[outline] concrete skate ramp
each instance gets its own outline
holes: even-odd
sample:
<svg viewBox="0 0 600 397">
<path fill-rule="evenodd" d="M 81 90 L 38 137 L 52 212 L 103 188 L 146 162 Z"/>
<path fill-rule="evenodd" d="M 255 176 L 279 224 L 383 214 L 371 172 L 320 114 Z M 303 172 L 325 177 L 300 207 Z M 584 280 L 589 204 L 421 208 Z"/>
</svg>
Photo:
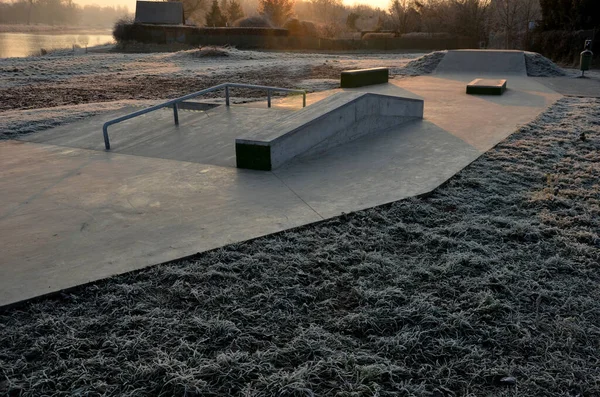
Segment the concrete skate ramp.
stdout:
<svg viewBox="0 0 600 397">
<path fill-rule="evenodd" d="M 442 75 L 471 74 L 479 76 L 485 75 L 520 76 L 527 76 L 525 57 L 523 51 L 499 50 L 455 50 L 448 51 L 433 74 Z"/>
<path fill-rule="evenodd" d="M 235 167 L 235 139 L 252 131 L 256 125 L 265 125 L 293 112 L 285 109 L 265 108 L 230 107 L 201 104 L 182 103 L 179 114 L 179 125 L 173 124 L 173 114 L 171 109 L 163 109 L 114 125 L 111 129 L 112 152 L 131 155 L 208 164 L 230 167 Z M 119 117 L 140 109 L 130 107 L 109 114 L 99 115 L 48 130 L 22 137 L 21 140 L 46 144 L 105 152 L 104 143 L 100 133 L 103 123 L 112 118 Z M 208 109 L 200 111 L 187 111 L 183 109 Z"/>
<path fill-rule="evenodd" d="M 242 138 L 236 139 L 236 151 L 237 167 L 260 170 L 271 170 L 279 167 L 299 155 L 324 151 L 377 131 L 383 131 L 410 121 L 423 118 L 424 100 L 362 92 L 338 92 L 319 102 L 282 118 L 268 125 L 260 127 Z"/>
</svg>

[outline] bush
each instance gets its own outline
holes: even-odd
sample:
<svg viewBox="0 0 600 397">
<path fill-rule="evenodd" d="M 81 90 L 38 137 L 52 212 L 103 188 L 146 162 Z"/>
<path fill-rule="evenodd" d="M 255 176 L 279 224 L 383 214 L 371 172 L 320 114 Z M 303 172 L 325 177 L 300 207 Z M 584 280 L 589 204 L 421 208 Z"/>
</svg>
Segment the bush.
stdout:
<svg viewBox="0 0 600 397">
<path fill-rule="evenodd" d="M 316 26 L 314 23 L 307 21 L 301 21 L 302 28 L 305 33 L 305 36 L 313 37 L 317 37 L 318 35 L 318 31 Z"/>
<path fill-rule="evenodd" d="M 348 30 L 346 27 L 334 22 L 334 23 L 323 24 L 319 24 L 317 28 L 319 37 L 334 39 L 334 38 L 338 38 L 344 35 Z"/>
<path fill-rule="evenodd" d="M 120 42 L 129 40 L 129 36 L 130 28 L 133 25 L 134 21 L 131 17 L 125 17 L 116 21 L 113 28 L 113 36 L 116 41 Z"/>
<path fill-rule="evenodd" d="M 383 39 L 394 38 L 398 36 L 394 33 L 368 33 L 362 36 L 363 41 L 364 40 L 377 39 Z"/>
<path fill-rule="evenodd" d="M 288 30 L 291 36 L 297 36 L 314 37 L 318 36 L 317 28 L 314 23 L 307 21 L 301 21 L 297 19 L 290 19 L 283 24 L 283 28 Z"/>
<path fill-rule="evenodd" d="M 448 33 L 437 33 L 417 32 L 411 32 L 400 35 L 403 38 L 423 38 L 427 39 L 432 38 L 446 38 L 453 37 Z"/>
<path fill-rule="evenodd" d="M 592 31 L 543 31 L 534 33 L 531 49 L 551 59 L 556 62 L 571 66 L 579 64 L 579 56 L 583 49 L 585 40 L 592 38 Z M 595 59 L 600 59 L 600 51 L 595 51 Z"/>
<path fill-rule="evenodd" d="M 252 16 L 240 19 L 239 19 L 233 23 L 233 27 L 260 28 L 272 28 L 273 24 L 266 18 L 262 16 Z"/>
</svg>

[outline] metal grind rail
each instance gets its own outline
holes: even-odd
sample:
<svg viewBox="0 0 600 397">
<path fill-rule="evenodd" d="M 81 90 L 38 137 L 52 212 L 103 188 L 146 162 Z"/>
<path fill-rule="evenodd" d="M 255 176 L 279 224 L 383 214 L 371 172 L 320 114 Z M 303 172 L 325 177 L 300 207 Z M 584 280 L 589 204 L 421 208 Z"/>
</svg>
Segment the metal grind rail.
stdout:
<svg viewBox="0 0 600 397">
<path fill-rule="evenodd" d="M 263 90 L 267 90 L 267 104 L 270 109 L 271 105 L 271 96 L 272 92 L 283 92 L 303 94 L 303 107 L 306 107 L 306 93 L 304 90 L 290 89 L 275 87 L 233 83 L 224 83 L 179 98 L 138 111 L 106 122 L 103 126 L 103 135 L 106 150 L 110 150 L 110 144 L 108 132 L 108 127 L 115 124 L 158 110 L 164 108 L 169 107 L 173 107 L 174 119 L 175 125 L 179 125 L 178 109 L 177 104 L 217 90 L 225 89 L 226 106 L 230 106 L 230 101 L 229 88 L 245 88 Z"/>
</svg>

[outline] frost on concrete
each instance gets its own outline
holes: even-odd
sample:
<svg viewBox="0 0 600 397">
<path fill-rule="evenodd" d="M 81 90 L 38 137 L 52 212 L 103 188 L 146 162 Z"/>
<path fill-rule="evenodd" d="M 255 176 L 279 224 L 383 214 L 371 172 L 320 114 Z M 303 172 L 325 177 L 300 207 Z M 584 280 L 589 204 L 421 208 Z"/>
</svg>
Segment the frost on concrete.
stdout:
<svg viewBox="0 0 600 397">
<path fill-rule="evenodd" d="M 151 268 L 84 286 L 62 294 L 0 311 L 0 395 L 210 396 L 577 396 L 600 396 L 600 326 L 600 99 L 563 98 L 537 119 L 473 163 L 428 197 L 401 201 L 198 255 L 195 259 Z"/>
<path fill-rule="evenodd" d="M 429 74 L 433 73 L 441 61 L 444 57 L 448 51 L 437 51 L 422 56 L 416 59 L 409 61 L 404 67 L 404 74 L 416 76 L 419 75 Z"/>
<path fill-rule="evenodd" d="M 527 72 L 528 76 L 535 77 L 551 77 L 564 76 L 567 74 L 562 69 L 549 59 L 545 57 L 538 53 L 530 52 L 525 52 L 525 56 Z"/>
</svg>

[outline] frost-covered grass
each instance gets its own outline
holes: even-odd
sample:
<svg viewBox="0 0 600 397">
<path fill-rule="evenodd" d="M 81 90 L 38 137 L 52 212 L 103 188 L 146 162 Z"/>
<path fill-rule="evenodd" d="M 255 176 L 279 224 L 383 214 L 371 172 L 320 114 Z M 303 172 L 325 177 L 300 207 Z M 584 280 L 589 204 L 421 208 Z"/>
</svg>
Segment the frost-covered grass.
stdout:
<svg viewBox="0 0 600 397">
<path fill-rule="evenodd" d="M 0 112 L 9 110 L 32 109 L 127 100 L 146 100 L 169 99 L 225 82 L 240 82 L 292 88 L 302 88 L 312 91 L 339 87 L 339 75 L 342 70 L 377 66 L 400 67 L 420 54 L 357 54 L 347 55 L 274 52 L 240 51 L 233 48 L 218 49 L 223 56 L 207 56 L 206 50 L 192 50 L 173 53 L 145 54 L 128 54 L 100 53 L 77 55 L 60 52 L 40 57 L 0 59 Z M 256 97 L 255 93 L 239 91 L 249 98 Z"/>
<path fill-rule="evenodd" d="M 153 105 L 153 101 L 115 101 L 113 102 L 86 104 L 26 110 L 11 110 L 0 113 L 0 140 L 7 139 L 15 139 L 21 136 L 73 122 L 102 113 L 118 110 L 128 106 L 136 106 L 145 107 Z"/>
<path fill-rule="evenodd" d="M 225 396 L 600 396 L 600 163 L 600 99 L 563 98 L 542 116 L 481 157 L 429 197 L 411 199 L 343 216 L 317 224 L 204 253 L 193 260 L 164 265 L 80 287 L 68 293 L 0 311 L 0 395 Z M 506 375 L 516 378 L 516 385 L 501 381 Z"/>
<path fill-rule="evenodd" d="M 317 67 L 329 62 L 340 69 L 379 66 L 398 67 L 422 54 L 339 54 L 243 51 L 233 48 L 229 48 L 219 51 L 228 55 L 216 57 L 205 56 L 205 50 L 192 50 L 169 53 L 136 54 L 126 53 L 94 53 L 73 55 L 68 52 L 59 52 L 45 56 L 24 58 L 10 58 L 0 59 L 0 89 L 5 89 L 38 83 L 59 82 L 77 77 L 88 77 L 99 80 L 106 76 L 126 80 L 134 77 L 149 76 L 188 79 L 215 76 L 234 78 L 239 75 L 260 75 L 264 68 L 278 70 L 280 75 L 293 71 Z"/>
</svg>

